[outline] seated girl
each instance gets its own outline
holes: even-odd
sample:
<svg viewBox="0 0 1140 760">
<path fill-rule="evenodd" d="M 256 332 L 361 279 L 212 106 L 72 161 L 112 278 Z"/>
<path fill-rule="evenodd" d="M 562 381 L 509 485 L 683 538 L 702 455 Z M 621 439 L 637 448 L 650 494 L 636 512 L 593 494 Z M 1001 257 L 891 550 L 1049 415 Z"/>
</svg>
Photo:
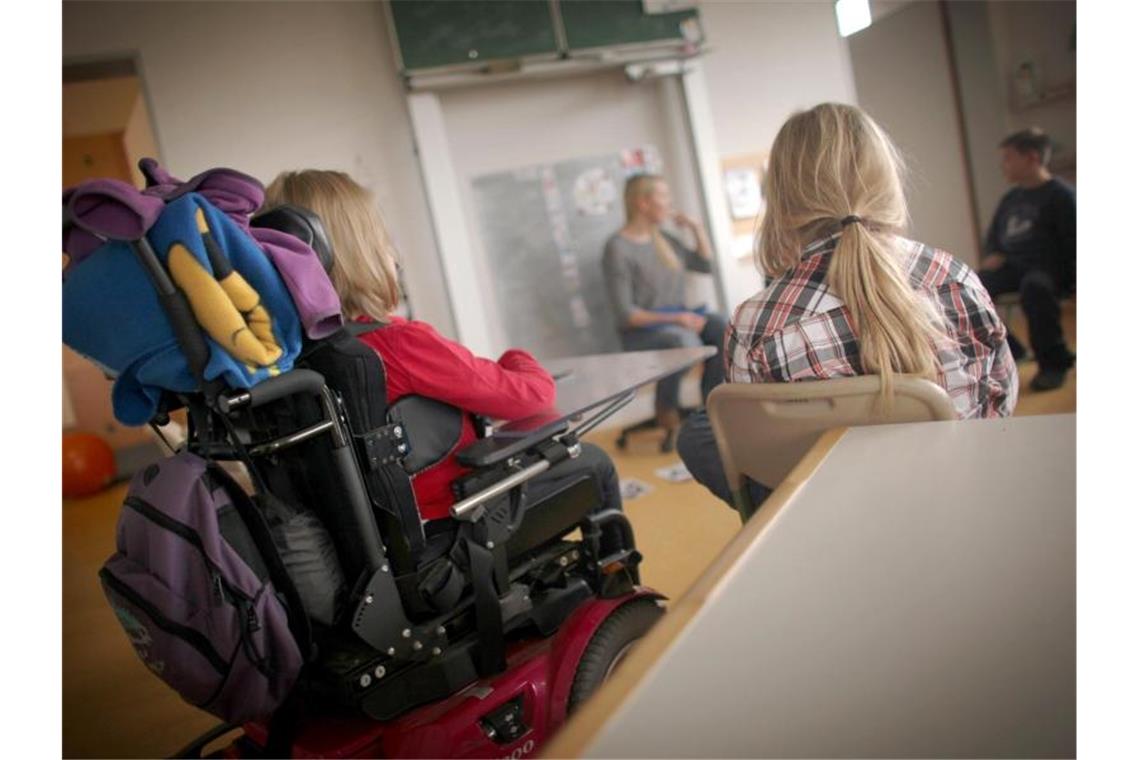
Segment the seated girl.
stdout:
<svg viewBox="0 0 1140 760">
<path fill-rule="evenodd" d="M 281 173 L 266 190 L 266 205 L 294 204 L 318 214 L 334 248 L 334 261 L 330 274 L 346 318 L 361 322 L 379 322 L 382 326 L 359 337 L 377 352 L 385 364 L 388 404 L 413 394 L 447 403 L 464 411 L 460 439 L 447 457 L 413 476 L 413 488 L 421 517 L 430 536 L 432 524 L 449 517 L 449 507 L 455 502 L 450 483 L 468 471 L 457 462 L 455 454 L 477 439 L 473 414 L 499 419 L 521 419 L 550 409 L 555 400 L 555 382 L 546 370 L 526 351 L 511 348 L 495 361 L 475 356 L 463 346 L 440 335 L 430 324 L 394 316 L 400 297 L 395 250 L 371 194 L 345 173 L 317 170 Z M 581 456 L 564 462 L 528 482 L 528 499 L 532 504 L 558 489 L 564 482 L 585 472 L 590 472 L 601 489 L 602 509 L 622 508 L 617 473 L 607 455 L 592 444 L 582 443 Z"/>
<path fill-rule="evenodd" d="M 725 327 L 724 317 L 703 308 L 694 309 L 685 307 L 685 271 L 711 273 L 711 248 L 706 232 L 697 220 L 673 208 L 670 190 L 664 179 L 658 175 L 643 174 L 631 177 L 625 185 L 624 196 L 626 224 L 606 241 L 603 256 L 603 267 L 609 299 L 616 317 L 622 348 L 627 351 L 688 347 L 715 346 L 718 352 L 703 363 L 701 390 L 702 405 L 714 387 L 724 380 L 723 359 L 720 353 Z M 680 387 L 684 371 L 659 380 L 656 388 L 655 411 L 657 424 L 673 435 L 680 422 Z M 696 244 L 691 249 L 660 226 L 671 218 L 678 227 L 688 230 Z"/>
<path fill-rule="evenodd" d="M 895 372 L 933 379 L 947 391 L 961 419 L 1009 416 L 1017 400 L 1017 371 L 1006 342 L 1006 330 L 976 272 L 947 253 L 903 236 L 908 222 L 901 161 L 887 134 L 857 107 L 828 103 L 792 116 L 781 128 L 772 146 L 763 190 L 767 205 L 758 236 L 757 259 L 768 280 L 767 288 L 738 306 L 725 335 L 726 376 L 729 382 L 799 382 L 871 374 L 881 376 L 883 398 L 889 397 Z M 679 432 L 678 451 L 695 478 L 731 505 L 731 497 L 707 415 L 692 415 Z M 775 484 L 751 484 L 753 502 L 759 504 Z"/>
</svg>

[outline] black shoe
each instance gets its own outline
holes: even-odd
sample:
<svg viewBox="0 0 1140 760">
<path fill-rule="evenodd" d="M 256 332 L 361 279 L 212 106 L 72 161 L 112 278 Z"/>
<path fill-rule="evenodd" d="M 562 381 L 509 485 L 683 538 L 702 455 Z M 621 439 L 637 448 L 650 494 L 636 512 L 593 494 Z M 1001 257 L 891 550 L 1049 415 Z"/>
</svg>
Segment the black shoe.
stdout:
<svg viewBox="0 0 1140 760">
<path fill-rule="evenodd" d="M 1023 344 L 1011 333 L 1007 333 L 1007 342 L 1015 363 L 1019 363 L 1023 361 L 1027 358 L 1027 352 Z"/>
<path fill-rule="evenodd" d="M 1038 373 L 1031 381 L 1029 386 L 1036 391 L 1049 391 L 1057 389 L 1063 386 L 1068 369 L 1066 368 L 1043 368 Z"/>
</svg>

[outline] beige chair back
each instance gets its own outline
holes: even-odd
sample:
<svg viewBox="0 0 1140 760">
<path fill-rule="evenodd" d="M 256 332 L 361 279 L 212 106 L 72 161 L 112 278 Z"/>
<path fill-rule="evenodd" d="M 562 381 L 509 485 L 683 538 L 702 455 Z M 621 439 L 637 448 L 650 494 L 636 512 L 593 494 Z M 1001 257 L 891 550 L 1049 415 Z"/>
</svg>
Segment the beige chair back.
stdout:
<svg viewBox="0 0 1140 760">
<path fill-rule="evenodd" d="M 744 475 L 774 490 L 825 431 L 840 427 L 923 421 L 958 419 L 949 396 L 942 387 L 928 380 L 907 376 L 895 376 L 893 401 L 886 410 L 880 404 L 880 378 L 877 374 L 858 377 L 788 383 L 725 383 L 717 387 L 708 397 L 707 408 L 729 485 L 738 498 L 738 509 L 745 506 L 741 501 Z M 741 515 L 746 520 L 751 509 L 746 509 Z"/>
</svg>

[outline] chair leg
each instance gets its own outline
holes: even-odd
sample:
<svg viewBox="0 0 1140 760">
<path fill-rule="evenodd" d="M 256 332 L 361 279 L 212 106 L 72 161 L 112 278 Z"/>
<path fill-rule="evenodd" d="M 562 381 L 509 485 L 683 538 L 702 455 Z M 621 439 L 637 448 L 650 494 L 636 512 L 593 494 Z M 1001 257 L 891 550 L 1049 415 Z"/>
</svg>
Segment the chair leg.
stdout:
<svg viewBox="0 0 1140 760">
<path fill-rule="evenodd" d="M 741 518 L 742 524 L 746 524 L 756 511 L 756 507 L 752 504 L 751 499 L 747 485 L 745 485 L 733 491 L 733 500 L 736 509 Z"/>
</svg>

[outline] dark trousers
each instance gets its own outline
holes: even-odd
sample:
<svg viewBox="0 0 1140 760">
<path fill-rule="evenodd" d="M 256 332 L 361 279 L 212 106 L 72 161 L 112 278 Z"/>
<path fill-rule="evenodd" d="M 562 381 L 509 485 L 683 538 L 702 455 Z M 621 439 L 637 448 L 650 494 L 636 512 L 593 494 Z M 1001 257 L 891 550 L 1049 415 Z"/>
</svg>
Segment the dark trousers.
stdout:
<svg viewBox="0 0 1140 760">
<path fill-rule="evenodd" d="M 622 510 L 622 504 L 618 474 L 611 459 L 602 449 L 590 443 L 582 442 L 580 456 L 566 460 L 527 482 L 527 494 L 529 503 L 537 503 L 583 474 L 591 474 L 599 488 L 601 499 L 599 510 L 610 509 Z"/>
<path fill-rule="evenodd" d="M 1029 268 L 1007 261 L 999 269 L 978 271 L 979 277 L 992 298 L 1008 293 L 1019 293 L 1021 300 L 1021 306 L 1028 322 L 1031 346 L 1041 369 L 1067 369 L 1073 364 L 1073 357 L 1065 345 L 1060 318 L 1060 304 L 1054 279 L 1043 269 Z M 1017 357 L 1025 352 L 1011 332 L 1008 337 L 1011 350 Z"/>
<path fill-rule="evenodd" d="M 725 474 L 710 421 L 706 412 L 700 411 L 689 415 L 682 424 L 676 443 L 677 451 L 686 467 L 696 480 L 729 505 L 735 508 L 732 493 Z M 746 478 L 750 497 L 754 507 L 760 506 L 771 492 L 770 488 Z"/>
<path fill-rule="evenodd" d="M 607 454 L 595 445 L 582 442 L 580 456 L 566 460 L 526 482 L 528 509 L 536 508 L 546 499 L 584 474 L 590 475 L 598 486 L 600 501 L 594 508 L 594 512 L 612 509 L 622 510 L 622 505 L 618 475 L 612 461 Z M 425 527 L 428 534 L 429 547 L 424 556 L 429 559 L 443 555 L 451 548 L 459 527 L 458 521 L 448 518 L 429 522 Z M 621 546 L 621 530 L 613 525 L 608 525 L 602 530 L 603 553 L 611 553 Z"/>
<path fill-rule="evenodd" d="M 527 500 L 529 505 L 538 505 L 546 498 L 584 474 L 590 474 L 598 487 L 601 500 L 594 511 L 615 509 L 621 511 L 622 505 L 619 478 L 613 462 L 603 450 L 593 444 L 582 442 L 579 457 L 566 460 L 527 482 Z M 621 533 L 617 526 L 611 524 L 603 526 L 602 539 L 602 552 L 606 554 L 616 551 L 621 545 Z"/>
<path fill-rule="evenodd" d="M 709 345 L 717 348 L 717 353 L 704 362 L 701 386 L 702 404 L 714 387 L 724 381 L 724 363 L 722 351 L 726 322 L 720 314 L 710 313 L 706 315 L 706 324 L 699 334 L 677 325 L 663 325 L 651 328 L 640 328 L 622 331 L 621 338 L 623 349 L 629 351 L 691 347 Z M 655 406 L 658 411 L 679 409 L 680 384 L 685 373 L 683 371 L 658 381 Z"/>
</svg>

